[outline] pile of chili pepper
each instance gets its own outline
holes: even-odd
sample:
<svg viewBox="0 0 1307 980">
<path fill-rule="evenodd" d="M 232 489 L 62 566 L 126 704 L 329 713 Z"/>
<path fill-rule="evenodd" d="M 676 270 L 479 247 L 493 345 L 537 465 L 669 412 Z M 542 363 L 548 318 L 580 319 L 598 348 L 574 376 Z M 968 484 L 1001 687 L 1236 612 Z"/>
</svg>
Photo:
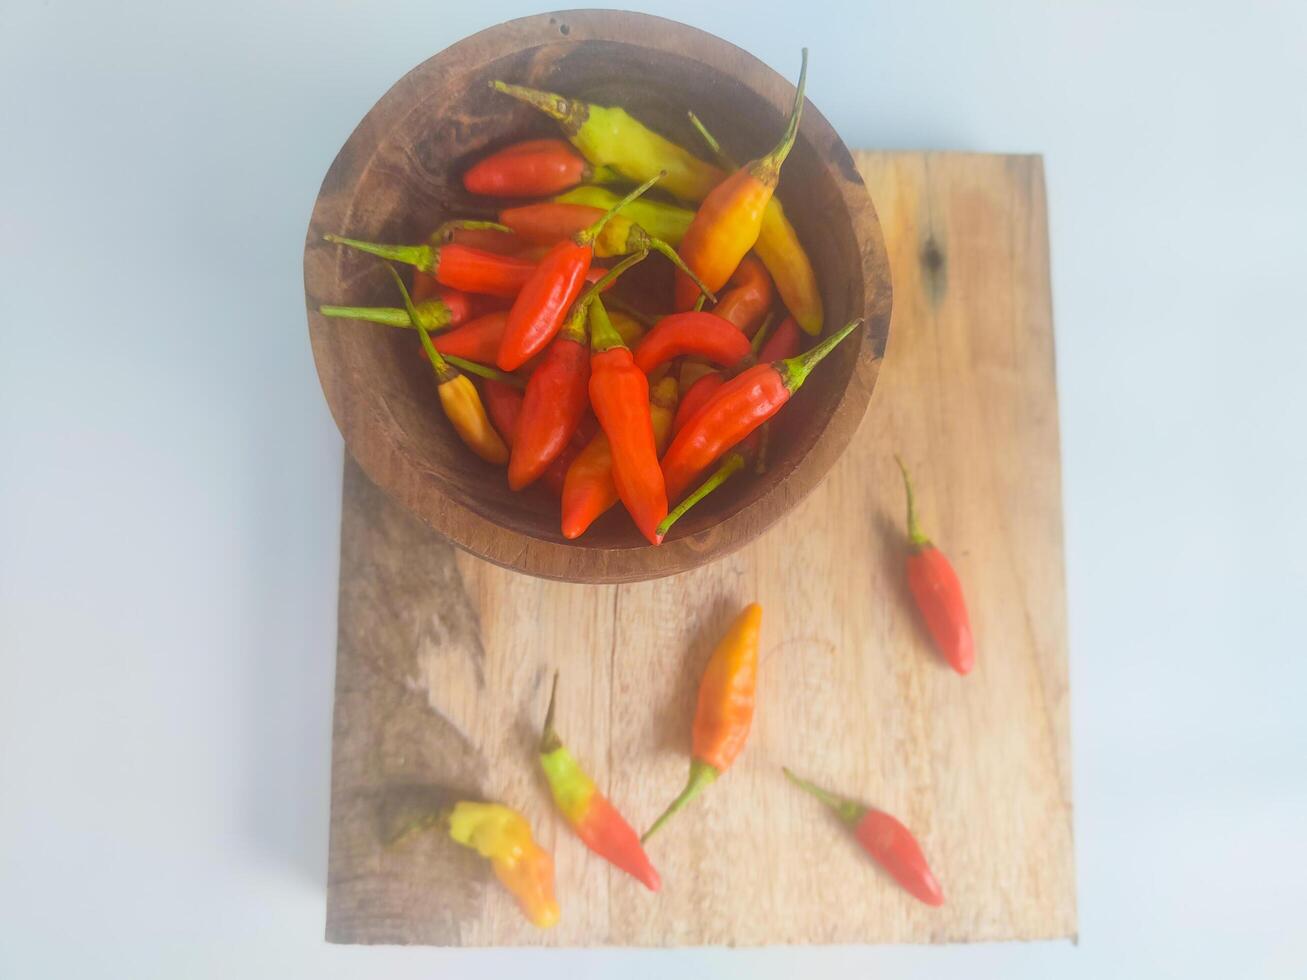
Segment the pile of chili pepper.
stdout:
<svg viewBox="0 0 1307 980">
<path fill-rule="evenodd" d="M 802 117 L 807 68 L 806 48 L 792 109 L 772 151 L 738 167 L 687 106 L 711 162 L 670 141 L 624 111 L 498 80 L 491 87 L 558 122 L 560 137 L 520 140 L 481 156 L 460 174 L 465 189 L 485 204 L 483 214 L 444 221 L 419 244 L 383 244 L 330 234 L 327 241 L 413 268 L 411 285 L 394 307 L 322 306 L 321 314 L 412 330 L 434 372 L 439 401 L 455 434 L 488 466 L 502 466 L 514 492 L 540 486 L 558 499 L 560 532 L 575 539 L 619 501 L 643 537 L 656 546 L 680 516 L 749 461 L 761 473 L 770 437 L 766 424 L 835 345 L 857 329 L 856 319 L 803 352 L 805 338 L 823 335 L 822 305 L 811 263 L 775 194 Z M 662 299 L 642 298 L 663 312 L 640 315 L 614 291 L 623 272 L 655 253 L 670 262 L 674 279 Z"/>
</svg>

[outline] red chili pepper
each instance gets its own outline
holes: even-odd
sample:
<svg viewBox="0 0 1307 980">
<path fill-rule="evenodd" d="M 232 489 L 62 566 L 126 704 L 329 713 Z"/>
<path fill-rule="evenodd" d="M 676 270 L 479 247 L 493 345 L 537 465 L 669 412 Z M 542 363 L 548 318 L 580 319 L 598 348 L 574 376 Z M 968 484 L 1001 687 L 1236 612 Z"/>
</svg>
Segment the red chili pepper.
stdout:
<svg viewBox="0 0 1307 980">
<path fill-rule="evenodd" d="M 667 512 L 667 497 L 659 462 L 649 404 L 649 386 L 647 377 L 635 364 L 632 356 L 609 321 L 601 300 L 597 299 L 589 305 L 592 352 L 589 388 L 591 404 L 610 445 L 613 458 L 613 479 L 620 498 L 641 532 L 655 545 L 661 541 L 655 530 Z"/>
<path fill-rule="evenodd" d="M 689 388 L 681 399 L 672 427 L 673 436 L 679 432 L 684 426 L 725 382 L 725 377 L 719 372 L 714 371 L 701 377 Z"/>
<path fill-rule="evenodd" d="M 592 413 L 586 412 L 568 444 L 543 473 L 540 480 L 555 496 L 563 496 L 566 476 L 572 464 L 584 450 L 589 443 L 600 431 L 597 421 Z"/>
<path fill-rule="evenodd" d="M 765 340 L 758 354 L 758 362 L 765 363 L 782 360 L 796 356 L 799 352 L 801 339 L 798 324 L 792 316 L 787 316 L 770 337 Z"/>
<path fill-rule="evenodd" d="M 333 235 L 325 235 L 327 241 L 380 257 L 410 265 L 432 276 L 443 285 L 468 292 L 507 296 L 516 296 L 537 269 L 536 264 L 520 257 L 495 254 L 458 244 L 438 245 L 395 245 L 366 242 Z"/>
<path fill-rule="evenodd" d="M 492 229 L 474 229 L 458 228 L 451 231 L 447 244 L 457 244 L 497 254 L 513 256 L 520 255 L 528 245 L 511 231 L 503 231 Z"/>
<path fill-rule="evenodd" d="M 485 379 L 482 385 L 484 401 L 490 420 L 510 449 L 514 441 L 523 401 L 523 392 L 505 383 L 492 379 Z"/>
<path fill-rule="evenodd" d="M 696 483 L 711 464 L 779 411 L 825 356 L 860 325 L 862 320 L 857 318 L 805 354 L 784 361 L 756 365 L 724 384 L 707 402 L 674 439 L 662 461 L 667 493 L 674 500 Z"/>
<path fill-rule="evenodd" d="M 558 332 L 565 316 L 578 297 L 594 257 L 594 239 L 617 210 L 613 208 L 597 221 L 568 240 L 555 245 L 541 261 L 520 291 L 510 311 L 507 327 L 498 358 L 500 369 L 508 371 L 515 370 L 547 345 Z M 636 199 L 660 179 L 655 177 L 627 195 L 622 203 Z"/>
<path fill-rule="evenodd" d="M 729 286 L 711 312 L 735 325 L 747 335 L 752 336 L 772 305 L 774 291 L 771 278 L 762 262 L 752 254 L 746 254 L 728 282 Z"/>
<path fill-rule="evenodd" d="M 574 314 L 547 349 L 540 363 L 528 381 L 516 440 L 513 445 L 508 470 L 509 487 L 514 490 L 521 490 L 537 479 L 566 446 L 588 405 L 589 353 L 585 322 L 585 307 Z"/>
<path fill-rule="evenodd" d="M 481 195 L 505 197 L 527 197 L 546 196 L 561 192 L 581 183 L 611 180 L 617 176 L 605 167 L 593 168 L 565 141 L 560 139 L 536 139 L 513 144 L 480 160 L 465 172 L 463 182 L 468 192 Z"/>
<path fill-rule="evenodd" d="M 974 639 L 960 582 L 949 560 L 920 529 L 915 511 L 913 488 L 907 471 L 901 459 L 896 456 L 903 478 L 907 499 L 907 520 L 910 551 L 907 560 L 907 572 L 909 588 L 938 651 L 959 674 L 965 675 L 973 669 L 975 661 Z"/>
<path fill-rule="evenodd" d="M 422 302 L 435 299 L 443 303 L 450 311 L 450 326 L 456 326 L 476 316 L 477 297 L 441 285 L 433 277 L 414 269 L 410 293 L 413 299 L 420 307 Z"/>
<path fill-rule="evenodd" d="M 652 891 L 659 891 L 660 879 L 644 850 L 636 832 L 598 788 L 564 745 L 554 727 L 558 675 L 556 671 L 539 748 L 540 760 L 556 804 L 572 828 L 590 850 L 635 878 Z"/>
<path fill-rule="evenodd" d="M 647 374 L 663 363 L 679 356 L 697 356 L 727 367 L 734 366 L 750 353 L 749 339 L 735 326 L 715 314 L 692 311 L 664 316 L 645 336 L 636 348 L 634 354 L 636 365 Z"/>
<path fill-rule="evenodd" d="M 786 767 L 782 770 L 792 782 L 827 805 L 852 830 L 860 846 L 908 892 L 927 905 L 938 907 L 945 903 L 941 887 L 931 871 L 919 844 L 909 830 L 893 816 L 832 794 L 797 776 Z"/>
<path fill-rule="evenodd" d="M 457 356 L 485 364 L 494 364 L 507 320 L 507 311 L 498 311 L 481 316 L 455 329 L 442 334 L 433 341 L 435 348 L 443 354 Z"/>
</svg>

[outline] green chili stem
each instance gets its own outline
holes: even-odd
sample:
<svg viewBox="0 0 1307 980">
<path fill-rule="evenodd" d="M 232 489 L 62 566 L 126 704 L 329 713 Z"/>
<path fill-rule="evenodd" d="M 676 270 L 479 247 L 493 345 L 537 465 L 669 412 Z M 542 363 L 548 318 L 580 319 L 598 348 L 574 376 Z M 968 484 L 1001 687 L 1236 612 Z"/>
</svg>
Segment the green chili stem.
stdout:
<svg viewBox="0 0 1307 980">
<path fill-rule="evenodd" d="M 444 383 L 454 374 L 453 370 L 434 346 L 428 332 L 421 322 L 408 290 L 399 274 L 388 261 L 384 266 L 393 278 L 401 293 L 412 324 L 418 331 L 423 346 L 427 353 L 439 382 Z"/>
<path fill-rule="evenodd" d="M 666 176 L 666 170 L 662 170 L 623 197 L 592 224 L 577 234 L 574 239 L 577 244 L 584 245 L 593 242 L 611 218 L 615 216 L 621 208 L 637 199 L 656 184 L 661 179 Z"/>
<path fill-rule="evenodd" d="M 662 240 L 650 235 L 638 225 L 632 225 L 632 233 L 628 235 L 628 245 L 643 250 L 654 249 L 667 258 L 693 281 L 700 292 L 699 305 L 701 309 L 703 298 L 716 303 L 717 298 L 701 279 L 686 265 L 675 249 Z"/>
<path fill-rule="evenodd" d="M 647 831 L 641 836 L 641 843 L 645 842 L 664 825 L 666 821 L 682 809 L 718 777 L 719 771 L 706 762 L 696 759 L 691 762 L 690 776 L 685 787 L 681 793 Z"/>
<path fill-rule="evenodd" d="M 486 220 L 472 220 L 456 219 L 441 223 L 432 234 L 430 240 L 442 243 L 449 243 L 452 239 L 454 230 L 493 230 L 513 234 L 512 229 L 503 224 Z"/>
<path fill-rule="evenodd" d="M 640 322 L 644 327 L 649 328 L 653 326 L 659 318 L 644 312 L 619 297 L 612 296 L 607 298 L 606 303 L 615 309 L 625 313 Z"/>
<path fill-rule="evenodd" d="M 777 366 L 786 387 L 792 392 L 797 391 L 814 368 L 841 342 L 863 323 L 863 319 L 859 317 L 852 320 L 839 330 L 808 351 L 794 357 L 778 362 Z"/>
<path fill-rule="evenodd" d="M 894 457 L 901 471 L 906 494 L 907 506 L 907 523 L 909 542 L 915 549 L 929 546 L 931 542 L 921 529 L 916 515 L 914 493 L 912 484 L 907 470 L 900 456 L 896 453 Z"/>
<path fill-rule="evenodd" d="M 849 824 L 856 824 L 866 812 L 866 808 L 849 800 L 837 796 L 798 776 L 786 767 L 782 767 L 785 775 L 790 781 L 818 799 L 833 810 L 843 821 Z"/>
<path fill-rule="evenodd" d="M 559 671 L 555 670 L 552 682 L 550 698 L 538 750 L 541 755 L 547 754 L 561 747 L 562 743 L 554 727 L 554 723 L 559 675 Z"/>
<path fill-rule="evenodd" d="M 489 83 L 492 89 L 512 97 L 534 108 L 560 123 L 565 132 L 570 136 L 575 136 L 588 118 L 588 107 L 585 103 L 570 99 L 559 94 L 508 83 L 501 80 L 494 80 Z"/>
<path fill-rule="evenodd" d="M 757 356 L 770 333 L 776 317 L 774 311 L 769 311 L 751 340 L 750 349 L 750 355 L 755 361 Z"/>
<path fill-rule="evenodd" d="M 597 294 L 589 304 L 589 323 L 592 353 L 599 353 L 625 346 L 620 335 L 612 324 L 603 305 L 602 301 Z"/>
<path fill-rule="evenodd" d="M 413 325 L 406 310 L 401 308 L 387 307 L 360 307 L 325 305 L 318 308 L 321 314 L 328 317 L 354 319 L 396 327 L 413 329 Z M 440 330 L 450 326 L 450 311 L 442 301 L 437 299 L 428 299 L 415 304 L 418 314 L 429 330 Z"/>
<path fill-rule="evenodd" d="M 388 846 L 396 846 L 420 832 L 437 826 L 445 822 L 452 811 L 451 806 L 441 809 L 420 814 L 402 825 L 387 841 Z"/>
<path fill-rule="evenodd" d="M 450 364 L 469 374 L 500 382 L 515 388 L 525 388 L 525 383 L 515 375 L 454 355 L 445 354 L 441 356 Z"/>
<path fill-rule="evenodd" d="M 718 468 L 696 489 L 675 507 L 658 526 L 656 532 L 659 537 L 664 536 L 677 521 L 700 501 L 742 468 L 745 462 L 744 456 L 738 451 L 730 454 Z"/>
<path fill-rule="evenodd" d="M 692 125 L 697 131 L 714 157 L 719 167 L 725 170 L 732 171 L 738 169 L 738 164 L 726 153 L 717 140 L 693 111 L 689 111 L 687 115 Z"/>
<path fill-rule="evenodd" d="M 808 60 L 808 50 L 805 46 L 802 50 L 802 65 L 794 102 L 785 133 L 781 140 L 773 150 L 754 164 L 752 170 L 758 178 L 775 186 L 781 167 L 792 148 L 796 139 L 804 101 Z"/>
<path fill-rule="evenodd" d="M 386 259 L 411 265 L 424 272 L 434 275 L 439 264 L 438 251 L 427 245 L 398 245 L 374 243 L 328 234 L 323 237 L 328 242 L 341 245 Z"/>
</svg>

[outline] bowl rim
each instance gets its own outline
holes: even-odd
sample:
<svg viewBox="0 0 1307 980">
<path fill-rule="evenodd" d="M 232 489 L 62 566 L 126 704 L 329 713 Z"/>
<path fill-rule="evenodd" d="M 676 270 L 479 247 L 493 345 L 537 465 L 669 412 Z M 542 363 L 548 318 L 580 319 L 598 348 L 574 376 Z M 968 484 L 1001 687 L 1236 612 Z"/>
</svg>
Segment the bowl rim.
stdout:
<svg viewBox="0 0 1307 980">
<path fill-rule="evenodd" d="M 369 428 L 356 420 L 350 383 L 340 376 L 327 339 L 326 322 L 317 312 L 312 297 L 324 294 L 310 256 L 324 245 L 316 230 L 345 221 L 353 197 L 337 190 L 356 187 L 367 173 L 386 134 L 378 121 L 402 119 L 414 92 L 448 74 L 472 71 L 513 49 L 608 40 L 717 64 L 728 51 L 733 61 L 728 72 L 784 114 L 793 100 L 794 85 L 752 54 L 709 32 L 655 15 L 616 10 L 569 10 L 542 13 L 500 23 L 464 38 L 428 58 L 397 80 L 366 114 L 337 153 L 322 182 L 306 232 L 304 278 L 310 342 L 324 395 L 347 449 L 368 476 L 387 495 L 452 543 L 476 556 L 506 568 L 549 579 L 596 584 L 635 582 L 678 574 L 727 556 L 755 539 L 793 509 L 821 483 L 860 425 L 874 389 L 888 338 L 892 293 L 886 250 L 876 212 L 847 147 L 811 100 L 805 103 L 800 136 L 847 179 L 837 182 L 859 248 L 863 279 L 870 287 L 853 372 L 831 415 L 807 454 L 753 503 L 696 534 L 670 539 L 659 546 L 602 549 L 540 539 L 499 525 L 432 486 L 411 457 L 383 440 L 360 438 Z"/>
</svg>

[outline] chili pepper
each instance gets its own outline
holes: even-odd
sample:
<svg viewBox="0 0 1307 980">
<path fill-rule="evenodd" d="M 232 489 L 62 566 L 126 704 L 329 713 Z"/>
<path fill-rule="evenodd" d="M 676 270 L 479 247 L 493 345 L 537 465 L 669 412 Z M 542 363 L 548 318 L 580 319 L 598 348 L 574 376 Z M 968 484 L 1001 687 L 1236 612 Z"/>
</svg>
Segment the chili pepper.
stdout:
<svg viewBox="0 0 1307 980">
<path fill-rule="evenodd" d="M 508 472 L 509 488 L 519 491 L 538 478 L 567 444 L 586 409 L 590 361 L 586 322 L 588 307 L 601 288 L 615 280 L 626 270 L 644 259 L 648 253 L 641 252 L 622 261 L 575 303 L 565 323 L 546 350 L 528 383 L 516 440 L 513 446 Z"/>
<path fill-rule="evenodd" d="M 594 782 L 563 744 L 554 727 L 558 675 L 554 675 L 550 699 L 539 748 L 540 760 L 556 804 L 569 824 L 590 850 L 638 880 L 652 891 L 659 891 L 660 879 L 640 844 L 638 835 L 612 804 L 598 789 Z"/>
<path fill-rule="evenodd" d="M 796 356 L 800 350 L 800 337 L 798 325 L 792 316 L 787 316 L 776 329 L 774 333 L 764 342 L 758 354 L 758 362 L 765 363 L 782 360 Z"/>
<path fill-rule="evenodd" d="M 753 335 L 771 306 L 773 298 L 773 288 L 771 279 L 761 261 L 752 255 L 745 255 L 727 284 L 733 287 L 726 291 L 711 312 L 732 323 L 749 336 Z"/>
<path fill-rule="evenodd" d="M 533 197 L 554 194 L 581 183 L 616 179 L 617 175 L 607 168 L 590 166 L 566 141 L 549 138 L 519 142 L 482 158 L 464 173 L 463 181 L 465 189 L 474 194 L 503 197 Z"/>
<path fill-rule="evenodd" d="M 893 816 L 835 795 L 799 777 L 786 767 L 782 770 L 790 781 L 825 804 L 851 829 L 860 846 L 908 892 L 927 905 L 938 907 L 945 903 L 942 889 L 930 869 L 918 843 L 910 831 Z"/>
<path fill-rule="evenodd" d="M 721 372 L 713 371 L 700 377 L 685 393 L 680 400 L 672 427 L 673 434 L 678 433 L 715 392 L 726 382 Z"/>
<path fill-rule="evenodd" d="M 434 342 L 435 348 L 443 354 L 457 356 L 484 363 L 494 364 L 507 321 L 507 311 L 497 311 L 477 318 L 437 337 Z"/>
<path fill-rule="evenodd" d="M 663 459 L 666 488 L 671 498 L 676 499 L 701 476 L 711 464 L 779 410 L 826 355 L 861 324 L 861 318 L 856 318 L 805 354 L 782 361 L 755 365 L 723 385 L 676 436 Z"/>
<path fill-rule="evenodd" d="M 692 757 L 689 777 L 685 788 L 641 838 L 645 842 L 673 816 L 730 767 L 744 747 L 751 725 L 754 709 L 762 609 L 754 602 L 744 609 L 715 649 L 701 680 L 692 732 Z"/>
<path fill-rule="evenodd" d="M 443 410 L 462 441 L 484 460 L 493 464 L 502 464 L 508 461 L 509 451 L 490 421 L 474 385 L 468 377 L 451 366 L 435 348 L 426 329 L 422 324 L 402 279 L 392 266 L 387 263 L 386 267 L 394 279 L 402 294 L 406 308 L 423 344 L 436 376 L 438 393 Z"/>
<path fill-rule="evenodd" d="M 519 237 L 510 230 L 476 229 L 455 229 L 449 234 L 447 244 L 457 244 L 497 254 L 514 256 L 521 255 L 527 246 Z"/>
<path fill-rule="evenodd" d="M 521 490 L 539 477 L 565 447 L 587 407 L 589 356 L 585 305 L 578 303 L 576 309 L 549 346 L 527 384 L 517 437 L 513 445 L 508 471 L 509 487 L 514 490 Z"/>
<path fill-rule="evenodd" d="M 495 875 L 515 898 L 528 920 L 537 927 L 548 928 L 559 922 L 560 912 L 554 893 L 554 863 L 551 855 L 535 842 L 528 821 L 518 812 L 502 804 L 459 801 L 448 816 L 450 837 L 456 842 L 472 849 L 491 861 Z"/>
<path fill-rule="evenodd" d="M 659 467 L 649 404 L 649 384 L 646 376 L 635 364 L 632 356 L 609 321 L 601 300 L 597 298 L 590 304 L 590 324 L 592 353 L 589 389 L 592 408 L 611 446 L 613 479 L 620 498 L 639 529 L 651 543 L 657 545 L 656 527 L 667 512 L 667 500 L 662 471 Z"/>
<path fill-rule="evenodd" d="M 562 496 L 566 476 L 572 464 L 582 451 L 599 433 L 598 424 L 592 413 L 587 413 L 582 419 L 567 446 L 553 461 L 539 479 L 555 496 Z"/>
<path fill-rule="evenodd" d="M 794 104 L 785 133 L 772 151 L 733 173 L 705 197 L 678 249 L 688 266 L 714 291 L 723 286 L 758 239 L 764 210 L 778 183 L 780 170 L 795 141 L 802 110 L 806 83 L 807 52 L 803 49 L 803 62 Z M 679 310 L 690 309 L 695 299 L 691 280 L 677 275 L 674 307 Z"/>
<path fill-rule="evenodd" d="M 973 669 L 975 661 L 974 639 L 960 582 L 949 560 L 921 530 L 916 516 L 912 484 L 903 461 L 896 456 L 903 478 L 907 500 L 907 524 L 909 543 L 907 570 L 909 588 L 938 651 L 959 674 L 965 675 Z"/>
<path fill-rule="evenodd" d="M 568 468 L 562 488 L 562 532 L 567 539 L 576 539 L 600 516 L 617 503 L 619 498 L 613 478 L 611 444 L 601 430 L 587 443 Z M 668 376 L 652 386 L 650 397 L 650 413 L 657 452 L 662 454 L 670 437 L 671 422 L 677 401 L 677 384 Z"/>
<path fill-rule="evenodd" d="M 724 366 L 734 366 L 750 353 L 749 340 L 737 327 L 712 313 L 686 312 L 663 317 L 642 340 L 635 351 L 635 363 L 647 374 L 659 365 L 674 358 L 685 355 L 697 356 Z"/>
<path fill-rule="evenodd" d="M 761 227 L 754 248 L 756 253 L 770 273 L 785 305 L 795 316 L 802 329 L 813 336 L 820 335 L 824 316 L 823 303 L 811 262 L 779 199 L 773 196 L 764 210 Z M 721 166 L 734 170 L 734 164 L 724 152 L 716 140 L 694 113 L 687 114 Z"/>
<path fill-rule="evenodd" d="M 674 246 L 679 243 L 694 217 L 694 211 L 668 203 L 643 198 L 620 207 L 618 213 L 634 222 L 650 234 Z M 584 205 L 602 209 L 610 208 L 619 201 L 619 197 L 607 188 L 589 185 L 574 188 L 553 198 L 554 202 Z"/>
<path fill-rule="evenodd" d="M 545 202 L 506 209 L 500 215 L 502 221 L 527 242 L 553 245 L 573 237 L 605 216 L 604 210 L 581 205 Z M 698 281 L 671 245 L 650 235 L 632 220 L 614 212 L 594 241 L 594 256 L 604 258 L 654 250 L 665 256 L 694 281 Z"/>
<path fill-rule="evenodd" d="M 443 295 L 414 302 L 418 318 L 425 328 L 432 331 L 440 330 L 463 323 L 467 318 L 471 308 L 467 297 L 455 290 L 440 290 Z M 319 312 L 324 316 L 336 318 L 349 318 L 404 328 L 413 328 L 408 312 L 404 308 L 386 307 L 362 307 L 325 305 L 319 307 Z"/>
<path fill-rule="evenodd" d="M 642 182 L 663 170 L 667 174 L 661 189 L 681 199 L 699 201 L 724 177 L 722 171 L 649 129 L 620 107 L 604 107 L 568 98 L 561 95 L 496 80 L 490 83 L 492 88 L 531 106 L 560 123 L 565 136 L 592 165 L 610 167 L 633 182 Z"/>
<path fill-rule="evenodd" d="M 484 402 L 491 421 L 507 445 L 512 448 L 523 401 L 523 392 L 507 384 L 493 380 L 486 380 L 483 385 Z"/>
<path fill-rule="evenodd" d="M 514 370 L 546 346 L 558 331 L 566 314 L 578 297 L 594 257 L 593 241 L 616 211 L 609 211 L 588 227 L 554 246 L 541 261 L 514 301 L 498 357 L 499 367 L 504 370 Z M 627 195 L 627 199 L 635 199 L 660 179 L 656 176 Z"/>
<path fill-rule="evenodd" d="M 372 243 L 326 234 L 327 241 L 390 260 L 410 265 L 432 276 L 443 285 L 469 292 L 506 296 L 516 296 L 535 271 L 537 264 L 520 257 L 501 255 L 457 244 L 439 245 L 397 245 Z"/>
</svg>

